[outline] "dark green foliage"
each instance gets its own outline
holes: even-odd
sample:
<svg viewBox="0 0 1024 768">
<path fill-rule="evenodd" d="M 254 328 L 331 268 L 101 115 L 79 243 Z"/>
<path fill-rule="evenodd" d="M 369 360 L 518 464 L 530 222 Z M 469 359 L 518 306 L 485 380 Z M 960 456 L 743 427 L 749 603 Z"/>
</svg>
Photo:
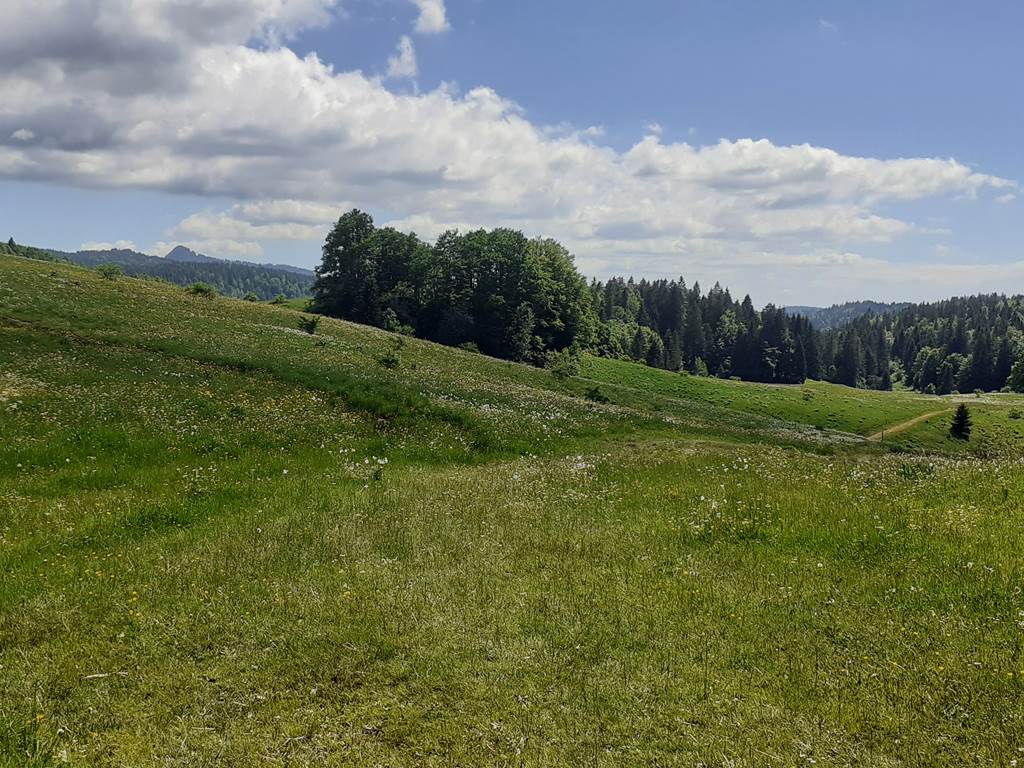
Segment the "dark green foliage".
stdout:
<svg viewBox="0 0 1024 768">
<path fill-rule="evenodd" d="M 997 391 L 1006 386 L 1015 391 L 1024 391 L 1024 366 L 1019 364 L 1024 356 L 1024 297 L 1008 297 L 994 294 L 956 298 L 929 304 L 909 305 L 900 311 L 857 318 L 842 329 L 819 334 L 822 359 L 835 359 L 836 371 L 831 380 L 850 384 L 851 349 L 860 345 L 861 353 L 858 378 L 860 385 L 876 389 L 890 389 L 895 380 L 920 391 L 939 394 L 975 391 Z"/>
<path fill-rule="evenodd" d="M 867 315 L 878 315 L 897 312 L 909 306 L 908 302 L 896 303 L 884 303 L 873 301 L 857 301 L 835 304 L 827 308 L 804 306 L 788 306 L 784 309 L 790 316 L 800 315 L 806 317 L 819 330 L 831 330 L 841 328 L 857 319 Z"/>
<path fill-rule="evenodd" d="M 188 292 L 193 295 L 209 299 L 211 299 L 217 296 L 218 292 L 216 288 L 209 284 L 204 282 L 192 283 L 188 288 Z"/>
<path fill-rule="evenodd" d="M 566 349 L 556 351 L 552 351 L 547 354 L 546 365 L 556 379 L 563 380 L 579 375 L 581 362 L 579 349 L 575 347 L 571 347 Z"/>
<path fill-rule="evenodd" d="M 106 279 L 113 280 L 123 275 L 123 270 L 119 265 L 111 263 L 104 263 L 97 266 L 96 270 L 100 275 Z"/>
<path fill-rule="evenodd" d="M 250 302 L 257 302 L 260 300 L 258 295 L 254 292 L 249 291 L 243 296 L 243 300 Z"/>
<path fill-rule="evenodd" d="M 605 403 L 609 402 L 609 398 L 601 389 L 598 385 L 594 385 L 587 388 L 585 392 L 585 395 L 589 400 L 600 403 Z"/>
<path fill-rule="evenodd" d="M 321 317 L 313 315 L 315 316 L 303 316 L 298 319 L 298 328 L 310 335 L 315 335 L 320 323 Z"/>
<path fill-rule="evenodd" d="M 285 304 L 287 299 L 284 294 L 278 293 L 273 299 L 270 303 L 274 305 L 281 305 Z"/>
<path fill-rule="evenodd" d="M 470 342 L 487 355 L 542 364 L 547 352 L 592 342 L 596 325 L 585 282 L 575 269 L 571 255 L 554 240 L 528 239 L 520 232 L 504 229 L 443 234 L 432 247 L 424 243 L 414 234 L 403 234 L 391 228 L 376 229 L 370 216 L 356 209 L 343 215 L 326 238 L 314 286 L 313 311 L 457 346 Z"/>
<path fill-rule="evenodd" d="M 720 377 L 736 377 L 748 380 L 784 383 L 799 383 L 809 376 L 821 376 L 815 331 L 804 317 L 788 317 L 784 310 L 769 305 L 759 313 L 748 296 L 741 302 L 734 301 L 727 290 L 717 284 L 704 296 L 698 283 L 688 289 L 684 281 L 654 281 L 613 278 L 606 283 L 591 282 L 590 293 L 600 322 L 595 347 L 599 354 L 615 358 L 628 358 L 654 367 Z"/>
<path fill-rule="evenodd" d="M 971 432 L 972 424 L 968 407 L 962 403 L 956 409 L 950 429 L 951 436 L 960 440 L 969 440 Z"/>
</svg>

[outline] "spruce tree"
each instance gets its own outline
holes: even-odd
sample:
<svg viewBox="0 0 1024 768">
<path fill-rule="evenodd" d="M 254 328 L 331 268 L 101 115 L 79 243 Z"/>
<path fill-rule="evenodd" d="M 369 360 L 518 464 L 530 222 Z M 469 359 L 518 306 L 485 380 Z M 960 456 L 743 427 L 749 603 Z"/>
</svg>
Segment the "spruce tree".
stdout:
<svg viewBox="0 0 1024 768">
<path fill-rule="evenodd" d="M 953 438 L 963 440 L 969 440 L 972 426 L 968 407 L 962 402 L 958 407 L 954 415 L 950 429 L 950 433 Z"/>
</svg>

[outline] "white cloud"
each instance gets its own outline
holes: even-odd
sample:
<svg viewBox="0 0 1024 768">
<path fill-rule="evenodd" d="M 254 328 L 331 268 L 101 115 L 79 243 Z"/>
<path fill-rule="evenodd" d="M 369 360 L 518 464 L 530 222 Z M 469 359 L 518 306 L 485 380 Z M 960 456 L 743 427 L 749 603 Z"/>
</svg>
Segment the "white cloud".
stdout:
<svg viewBox="0 0 1024 768">
<path fill-rule="evenodd" d="M 435 34 L 443 32 L 450 28 L 447 16 L 444 0 L 412 0 L 413 4 L 420 10 L 415 26 L 415 32 L 422 34 Z"/>
<path fill-rule="evenodd" d="M 1007 204 L 1016 200 L 1017 196 L 1015 193 L 1006 193 L 995 198 L 995 202 L 1001 204 Z"/>
<path fill-rule="evenodd" d="M 258 258 L 262 257 L 264 252 L 262 246 L 258 243 L 219 238 L 212 239 L 178 239 L 171 241 L 159 241 L 145 251 L 151 255 L 163 257 L 178 245 L 182 245 L 196 252 L 217 258 L 244 259 Z"/>
<path fill-rule="evenodd" d="M 411 39 L 407 36 L 402 36 L 397 47 L 396 53 L 388 60 L 387 76 L 391 79 L 416 78 L 418 71 L 416 53 Z"/>
<path fill-rule="evenodd" d="M 197 213 L 187 217 L 165 233 L 166 238 L 178 241 L 207 242 L 218 240 L 228 240 L 232 242 L 263 242 L 271 240 L 319 240 L 341 213 L 354 206 L 343 204 L 334 205 L 287 200 L 265 200 L 251 203 L 237 204 L 225 211 Z"/>
<path fill-rule="evenodd" d="M 519 106 L 486 87 L 459 94 L 446 85 L 426 93 L 396 93 L 363 72 L 338 72 L 313 54 L 303 57 L 273 42 L 329 19 L 334 0 L 31 0 L 32 14 L 27 0 L 5 0 L 0 10 L 0 138 L 0 176 L 94 187 L 149 189 L 231 198 L 240 202 L 226 210 L 195 213 L 164 235 L 212 255 L 259 256 L 268 240 L 318 241 L 348 200 L 429 237 L 450 226 L 509 226 L 562 239 L 588 268 L 661 274 L 716 272 L 723 281 L 738 270 L 787 256 L 780 269 L 837 270 L 830 254 L 855 253 L 866 244 L 885 242 L 916 232 L 915 223 L 888 213 L 889 205 L 939 196 L 969 198 L 996 190 L 1005 198 L 1017 185 L 946 158 L 882 159 L 852 156 L 809 145 L 780 146 L 766 140 L 723 140 L 708 146 L 669 141 L 652 131 L 624 151 L 599 143 L 600 131 L 535 125 Z M 406 37 L 394 59 L 395 77 L 415 75 L 415 50 Z M 20 130 L 33 134 L 30 142 L 13 136 Z M 843 269 L 863 269 L 863 262 L 843 263 Z M 799 262 L 798 254 L 812 254 L 812 263 Z"/>
<path fill-rule="evenodd" d="M 10 135 L 12 140 L 24 142 L 30 141 L 35 138 L 34 132 L 30 130 L 22 128 L 15 131 Z"/>
<path fill-rule="evenodd" d="M 820 29 L 830 32 L 839 32 L 839 26 L 835 23 L 827 19 L 823 18 L 819 18 L 818 24 Z"/>
<path fill-rule="evenodd" d="M 97 251 L 120 250 L 137 250 L 135 243 L 129 240 L 119 240 L 113 243 L 105 242 L 88 242 L 84 243 L 79 246 L 79 251 Z"/>
</svg>

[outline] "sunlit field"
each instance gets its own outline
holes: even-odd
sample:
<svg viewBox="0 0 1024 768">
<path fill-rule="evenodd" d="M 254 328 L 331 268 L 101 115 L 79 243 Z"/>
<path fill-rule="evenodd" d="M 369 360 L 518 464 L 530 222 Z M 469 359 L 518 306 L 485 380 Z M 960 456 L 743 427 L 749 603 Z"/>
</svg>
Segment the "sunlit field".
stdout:
<svg viewBox="0 0 1024 768">
<path fill-rule="evenodd" d="M 0 269 L 0 765 L 231 766 L 901 766 L 1024 765 L 1024 593 L 1021 589 L 1024 397 L 953 398 L 861 391 L 823 384 L 777 387 L 679 375 L 614 360 L 586 359 L 580 376 L 561 381 L 544 371 L 325 318 L 314 335 L 298 330 L 301 313 L 291 308 L 192 295 L 183 288 L 4 256 Z M 948 437 L 950 410 L 962 399 L 972 407 L 976 431 L 967 444 Z"/>
</svg>

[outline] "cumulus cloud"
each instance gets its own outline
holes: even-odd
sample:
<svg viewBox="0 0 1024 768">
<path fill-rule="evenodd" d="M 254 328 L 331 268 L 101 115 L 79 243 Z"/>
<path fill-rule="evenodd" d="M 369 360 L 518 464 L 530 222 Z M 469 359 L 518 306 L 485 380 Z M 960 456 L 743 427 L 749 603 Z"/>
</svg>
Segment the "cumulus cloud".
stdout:
<svg viewBox="0 0 1024 768">
<path fill-rule="evenodd" d="M 444 0 L 411 0 L 418 9 L 419 13 L 415 26 L 415 32 L 422 34 L 435 34 L 443 32 L 450 28 L 447 16 Z"/>
<path fill-rule="evenodd" d="M 165 236 L 214 255 L 259 256 L 268 240 L 318 240 L 348 200 L 429 237 L 449 227 L 510 226 L 562 239 L 580 255 L 581 264 L 599 266 L 617 258 L 616 270 L 679 273 L 713 258 L 724 280 L 731 265 L 768 254 L 819 254 L 824 263 L 793 263 L 791 268 L 832 270 L 856 266 L 821 254 L 853 253 L 866 244 L 890 241 L 915 231 L 915 223 L 888 214 L 888 205 L 938 196 L 1014 195 L 1016 184 L 946 158 L 882 159 L 852 156 L 807 144 L 782 147 L 764 139 L 723 140 L 708 146 L 666 141 L 653 129 L 625 151 L 601 144 L 599 130 L 555 130 L 533 123 L 521 107 L 486 87 L 459 94 L 445 85 L 425 93 L 393 93 L 380 78 L 336 70 L 313 53 L 302 57 L 280 43 L 299 30 L 329 21 L 335 0 L 31 0 L 5 0 L 0 15 L 0 176 L 84 186 L 150 189 L 231 198 L 240 202 L 225 210 L 200 212 L 184 220 Z M 421 1 L 418 30 L 436 32 L 448 25 L 443 3 Z M 388 70 L 393 77 L 415 76 L 415 50 L 405 37 Z"/>
<path fill-rule="evenodd" d="M 187 217 L 164 234 L 169 238 L 184 242 L 210 242 L 216 240 L 227 240 L 233 242 L 257 242 L 273 240 L 319 240 L 341 212 L 352 207 L 341 204 L 306 203 L 293 200 L 265 200 L 253 203 L 237 204 L 225 211 L 197 213 Z"/>
<path fill-rule="evenodd" d="M 387 77 L 393 79 L 415 78 L 418 72 L 416 53 L 411 39 L 407 36 L 403 36 L 400 40 L 395 54 L 388 61 Z"/>
<path fill-rule="evenodd" d="M 113 243 L 107 242 L 88 242 L 84 243 L 79 246 L 79 251 L 96 251 L 119 250 L 137 250 L 137 247 L 133 241 L 127 240 L 119 240 Z"/>
<path fill-rule="evenodd" d="M 162 257 L 169 253 L 176 246 L 182 245 L 198 253 L 219 258 L 240 259 L 257 259 L 263 256 L 264 252 L 262 247 L 259 243 L 248 241 L 239 241 L 226 238 L 215 238 L 211 239 L 179 239 L 158 242 L 145 251 L 151 255 Z"/>
</svg>

